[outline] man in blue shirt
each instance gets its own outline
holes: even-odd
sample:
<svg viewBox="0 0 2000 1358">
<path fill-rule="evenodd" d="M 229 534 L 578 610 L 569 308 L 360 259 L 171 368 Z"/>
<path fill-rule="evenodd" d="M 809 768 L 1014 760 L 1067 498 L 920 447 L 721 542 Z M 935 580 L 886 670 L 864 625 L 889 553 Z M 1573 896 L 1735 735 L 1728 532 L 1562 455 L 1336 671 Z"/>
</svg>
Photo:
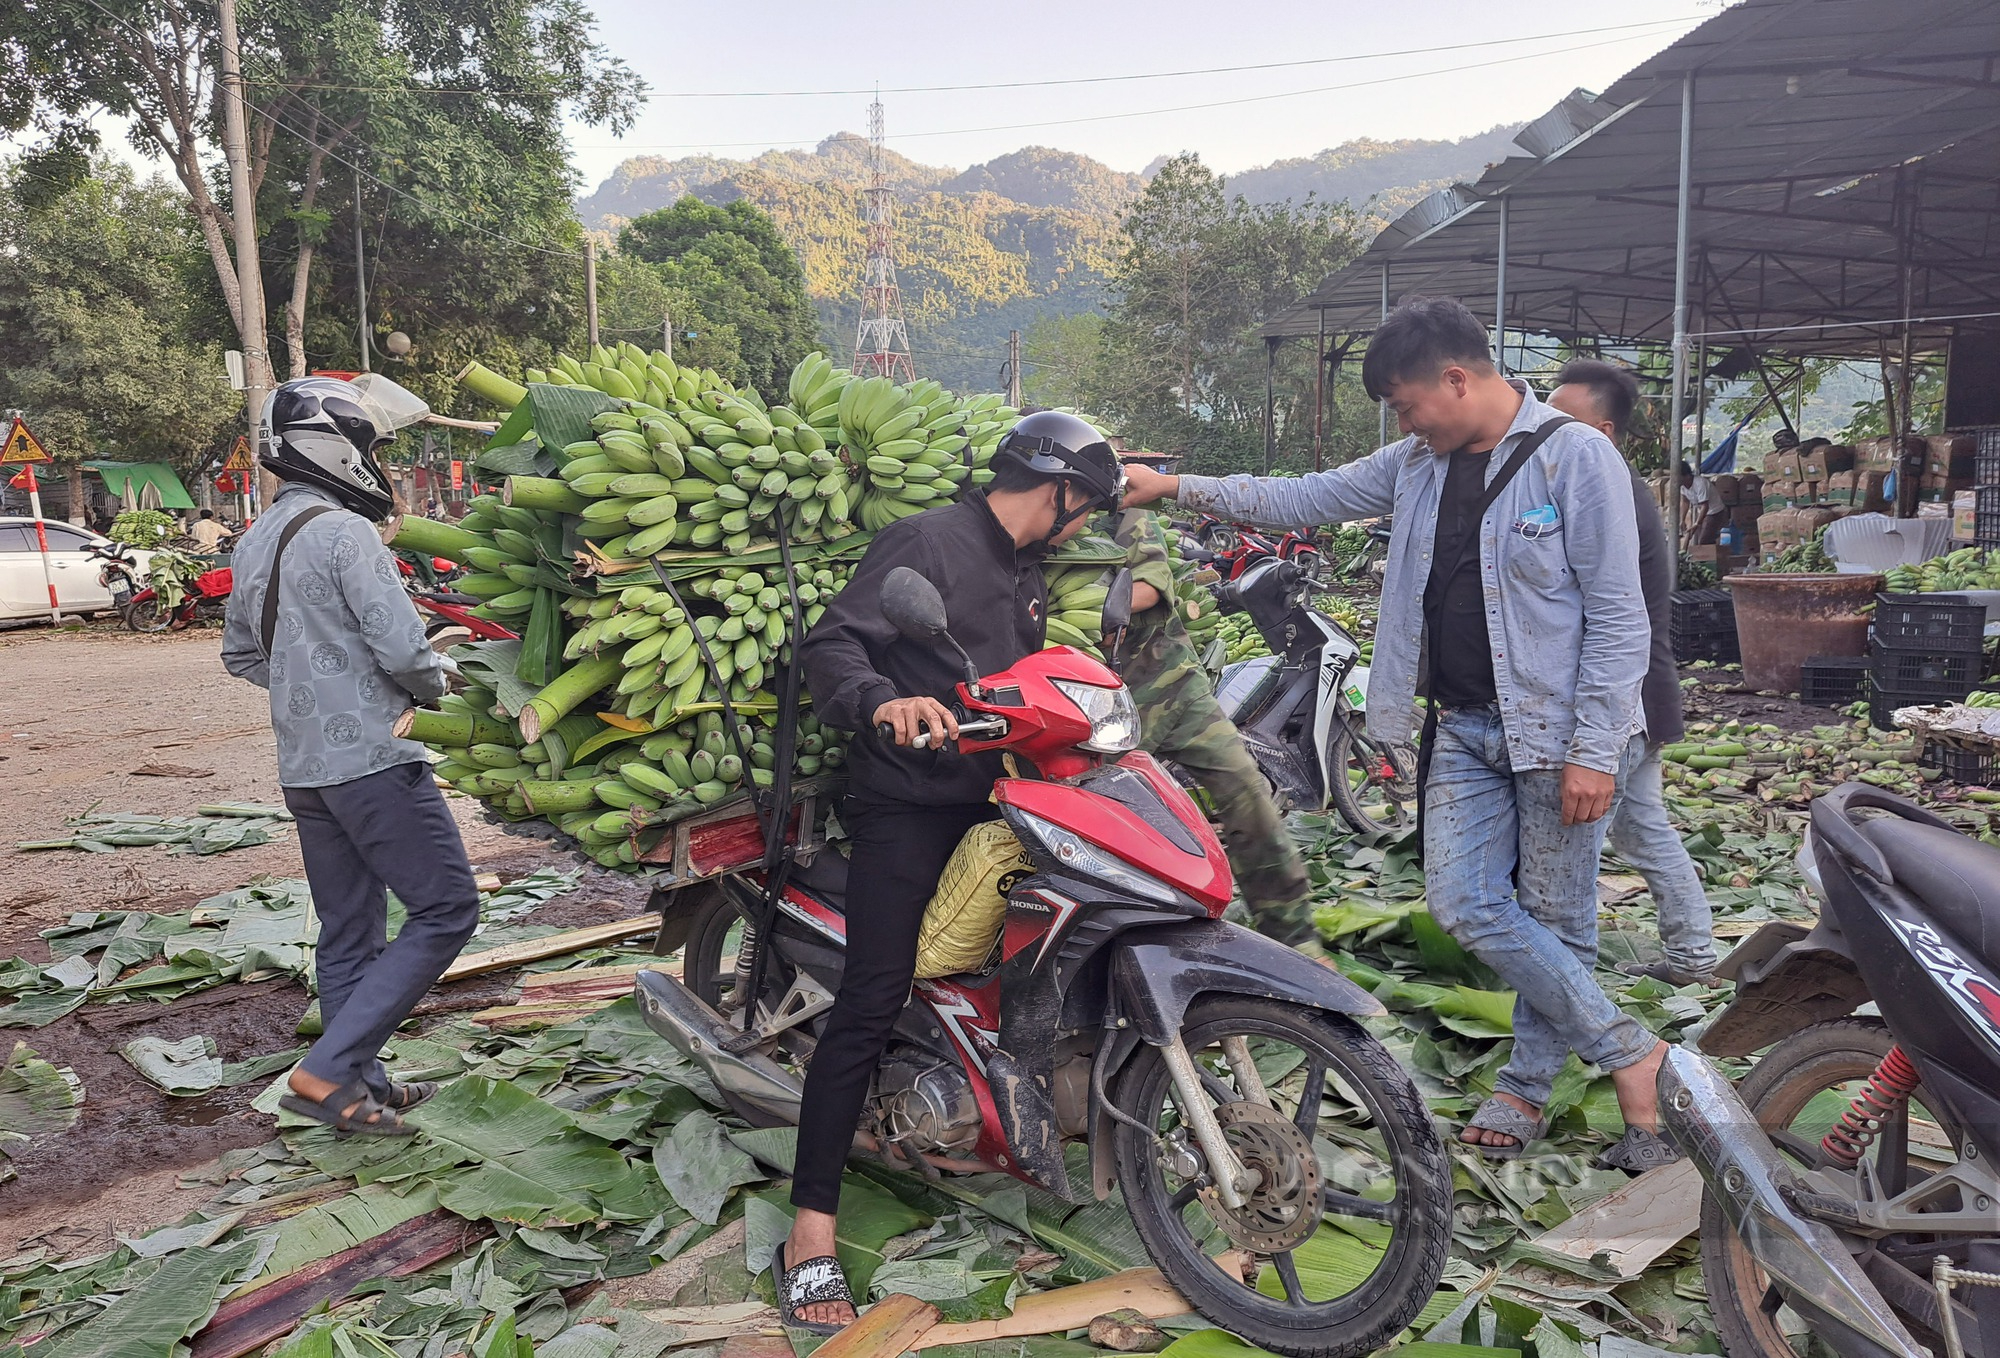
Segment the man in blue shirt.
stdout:
<svg viewBox="0 0 2000 1358">
<path fill-rule="evenodd" d="M 1673 1157 L 1658 1133 L 1654 1080 L 1665 1046 L 1612 1004 L 1595 981 L 1597 861 L 1618 776 L 1640 734 L 1639 692 L 1651 636 L 1638 576 L 1638 547 L 1628 467 L 1603 434 L 1540 403 L 1524 382 L 1501 376 L 1490 359 L 1485 328 L 1456 300 L 1410 299 L 1373 335 L 1362 370 L 1368 394 L 1387 401 L 1407 437 L 1347 466 L 1300 477 L 1170 477 L 1133 467 L 1128 505 L 1169 497 L 1219 517 L 1275 526 L 1395 515 L 1369 690 L 1368 730 L 1379 742 L 1409 741 L 1418 728 L 1417 693 L 1429 696 L 1425 839 L 1429 907 L 1437 922 L 1516 991 L 1513 1054 L 1461 1139 L 1491 1158 L 1513 1158 L 1547 1129 L 1541 1110 L 1569 1051 L 1611 1073 L 1629 1131 L 1604 1162 L 1638 1170 Z"/>
</svg>

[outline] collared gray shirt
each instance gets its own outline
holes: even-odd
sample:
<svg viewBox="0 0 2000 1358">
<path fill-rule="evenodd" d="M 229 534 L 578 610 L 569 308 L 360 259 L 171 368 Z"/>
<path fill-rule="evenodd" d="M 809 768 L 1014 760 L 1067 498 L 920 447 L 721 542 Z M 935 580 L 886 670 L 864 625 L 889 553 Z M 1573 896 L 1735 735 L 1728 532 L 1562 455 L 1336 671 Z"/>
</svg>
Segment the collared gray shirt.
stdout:
<svg viewBox="0 0 2000 1358">
<path fill-rule="evenodd" d="M 1497 696 L 1514 769 L 1557 769 L 1568 762 L 1615 775 L 1631 735 L 1641 728 L 1639 689 L 1649 661 L 1650 624 L 1639 581 L 1637 532 L 1629 469 L 1607 437 L 1582 423 L 1572 423 L 1550 435 L 1490 506 L 1479 528 L 1481 576 Z M 1378 741 L 1410 741 L 1416 729 L 1415 699 L 1424 655 L 1423 595 L 1430 573 L 1447 458 L 1413 435 L 1338 469 L 1294 477 L 1181 477 L 1178 499 L 1191 509 L 1271 527 L 1294 527 L 1395 514 L 1368 691 L 1367 728 Z M 1519 412 L 1489 460 L 1488 478 L 1498 473 L 1522 438 L 1561 413 L 1539 401 L 1524 381 L 1509 379 L 1523 399 Z"/>
<path fill-rule="evenodd" d="M 314 487 L 288 484 L 244 537 L 234 553 L 232 592 L 227 606 L 222 656 L 227 671 L 269 690 L 281 786 L 320 787 L 349 782 L 394 765 L 428 759 L 424 746 L 393 736 L 395 720 L 418 699 L 433 699 L 446 691 L 446 676 L 391 554 L 371 524 Z M 264 600 L 278 540 L 288 522 L 315 505 L 333 507 L 304 526 L 288 546 L 281 575 L 278 616 L 271 654 L 266 658 L 261 639 Z"/>
</svg>

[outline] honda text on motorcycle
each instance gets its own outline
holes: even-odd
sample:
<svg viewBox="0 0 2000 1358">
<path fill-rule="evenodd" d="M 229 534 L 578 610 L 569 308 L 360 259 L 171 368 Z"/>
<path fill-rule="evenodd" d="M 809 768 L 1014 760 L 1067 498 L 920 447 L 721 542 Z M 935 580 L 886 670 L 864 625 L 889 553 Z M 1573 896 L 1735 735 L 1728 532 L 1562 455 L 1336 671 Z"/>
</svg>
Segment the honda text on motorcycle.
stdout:
<svg viewBox="0 0 2000 1358">
<path fill-rule="evenodd" d="M 1121 1192 L 1149 1256 L 1202 1315 L 1254 1344 L 1287 1355 L 1368 1354 L 1406 1328 L 1436 1287 L 1450 1241 L 1450 1165 L 1413 1081 L 1357 1020 L 1383 1011 L 1375 999 L 1328 967 L 1219 917 L 1232 896 L 1231 870 L 1212 828 L 1174 780 L 1136 746 L 1138 715 L 1115 672 L 1078 650 L 1057 646 L 958 685 L 959 751 L 1006 750 L 1018 770 L 993 788 L 1000 814 L 1026 849 L 1034 869 L 1005 886 L 1005 918 L 983 964 L 968 973 L 917 981 L 878 1072 L 856 1146 L 928 1172 L 1002 1172 L 1071 1201 Z M 647 1023 L 711 1075 L 737 1113 L 762 1125 L 796 1123 L 805 1065 L 843 972 L 847 889 L 844 858 L 826 848 L 793 874 L 768 912 L 761 873 L 741 872 L 684 891 L 668 906 L 661 946 L 685 940 L 683 980 L 643 971 L 636 992 Z M 936 588 L 901 568 L 884 581 L 882 611 L 904 637 L 956 650 Z M 1107 604 L 1107 623 L 1130 618 L 1128 575 Z M 1089 1167 L 1072 1179 L 1064 1148 Z"/>
</svg>

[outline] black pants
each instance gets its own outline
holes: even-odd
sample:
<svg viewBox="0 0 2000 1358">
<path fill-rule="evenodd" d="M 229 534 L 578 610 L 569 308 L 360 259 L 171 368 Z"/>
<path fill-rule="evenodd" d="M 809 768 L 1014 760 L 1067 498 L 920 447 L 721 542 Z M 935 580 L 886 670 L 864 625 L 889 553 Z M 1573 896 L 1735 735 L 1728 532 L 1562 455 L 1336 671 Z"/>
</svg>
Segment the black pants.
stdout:
<svg viewBox="0 0 2000 1358">
<path fill-rule="evenodd" d="M 849 798 L 842 807 L 842 820 L 851 838 L 846 908 L 847 943 L 844 970 L 836 999 L 809 1066 L 803 1094 L 791 1203 L 801 1209 L 832 1213 L 837 1209 L 841 1176 L 875 1068 L 912 987 L 920 923 L 943 870 L 967 830 L 998 815 L 992 803 L 933 806 Z"/>
<path fill-rule="evenodd" d="M 388 1094 L 388 1078 L 378 1058 L 383 1045 L 458 954 L 478 923 L 478 893 L 459 832 L 426 762 L 410 762 L 331 787 L 285 789 L 286 804 L 293 813 L 320 929 L 314 963 L 324 1029 L 301 1065 L 308 1073 L 340 1085 L 363 1078 L 378 1097 Z M 394 942 L 386 942 L 387 890 L 394 890 L 408 914 Z"/>
</svg>

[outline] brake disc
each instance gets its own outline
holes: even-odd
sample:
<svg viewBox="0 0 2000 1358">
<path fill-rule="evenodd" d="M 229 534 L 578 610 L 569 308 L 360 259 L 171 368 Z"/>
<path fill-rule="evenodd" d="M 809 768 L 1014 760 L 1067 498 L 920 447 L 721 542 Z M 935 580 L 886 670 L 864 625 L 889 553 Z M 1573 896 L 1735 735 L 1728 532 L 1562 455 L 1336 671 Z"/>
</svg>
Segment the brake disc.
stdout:
<svg viewBox="0 0 2000 1358">
<path fill-rule="evenodd" d="M 1260 1254 L 1282 1253 L 1298 1246 L 1314 1233 L 1323 1215 L 1322 1174 L 1310 1140 L 1290 1119 L 1261 1103 L 1232 1102 L 1213 1109 L 1228 1145 L 1253 1179 L 1240 1210 L 1226 1207 L 1213 1183 L 1198 1190 L 1198 1197 L 1225 1236 L 1239 1246 Z"/>
</svg>

